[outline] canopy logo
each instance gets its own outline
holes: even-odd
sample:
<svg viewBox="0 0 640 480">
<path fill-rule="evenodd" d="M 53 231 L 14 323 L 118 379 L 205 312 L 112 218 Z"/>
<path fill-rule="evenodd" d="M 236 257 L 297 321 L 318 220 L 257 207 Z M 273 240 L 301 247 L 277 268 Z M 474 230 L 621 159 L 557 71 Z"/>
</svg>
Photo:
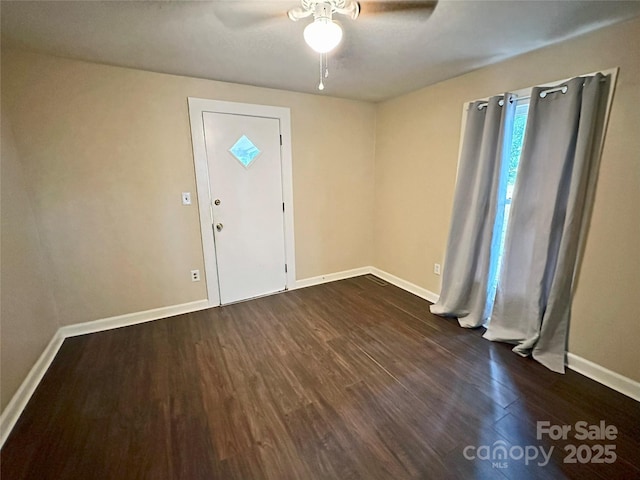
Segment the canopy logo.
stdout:
<svg viewBox="0 0 640 480">
<path fill-rule="evenodd" d="M 543 446 L 528 445 L 523 447 L 518 445 L 510 446 L 504 440 L 499 440 L 490 445 L 475 446 L 469 445 L 464 448 L 463 453 L 464 457 L 468 460 L 487 460 L 491 461 L 494 468 L 508 468 L 508 461 L 524 461 L 525 466 L 534 462 L 539 466 L 546 466 L 549 462 L 554 449 L 553 445 L 546 450 Z"/>
</svg>

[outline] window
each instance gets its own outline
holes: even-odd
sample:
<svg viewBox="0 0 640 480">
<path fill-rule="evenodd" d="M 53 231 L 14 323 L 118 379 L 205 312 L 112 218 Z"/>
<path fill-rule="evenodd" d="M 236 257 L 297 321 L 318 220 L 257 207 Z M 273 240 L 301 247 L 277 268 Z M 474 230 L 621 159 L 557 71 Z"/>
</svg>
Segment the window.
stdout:
<svg viewBox="0 0 640 480">
<path fill-rule="evenodd" d="M 255 159 L 261 152 L 246 135 L 242 135 L 229 150 L 234 157 L 247 169 Z"/>
<path fill-rule="evenodd" d="M 529 98 L 524 98 L 517 102 L 511 137 L 511 142 L 510 155 L 508 161 L 508 169 L 506 181 L 506 189 L 499 189 L 505 192 L 504 198 L 500 199 L 499 205 L 504 204 L 503 211 L 497 213 L 503 215 L 502 225 L 498 247 L 498 251 L 492 257 L 492 264 L 490 267 L 490 277 L 487 292 L 488 297 L 486 309 L 486 317 L 488 318 L 493 308 L 505 243 L 509 216 L 518 168 L 523 146 L 529 107 Z"/>
</svg>

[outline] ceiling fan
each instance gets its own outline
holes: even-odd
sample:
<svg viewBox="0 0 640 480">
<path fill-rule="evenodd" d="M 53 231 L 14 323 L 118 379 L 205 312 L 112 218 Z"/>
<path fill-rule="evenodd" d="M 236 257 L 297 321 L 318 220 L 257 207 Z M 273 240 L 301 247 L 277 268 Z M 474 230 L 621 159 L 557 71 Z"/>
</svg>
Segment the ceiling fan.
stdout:
<svg viewBox="0 0 640 480">
<path fill-rule="evenodd" d="M 294 21 L 298 21 L 313 16 L 313 21 L 304 28 L 304 38 L 306 43 L 315 51 L 320 54 L 320 81 L 317 89 L 324 90 L 323 78 L 328 77 L 328 69 L 326 65 L 326 54 L 334 49 L 341 42 L 343 34 L 340 25 L 333 21 L 333 15 L 337 14 L 345 16 L 353 20 L 357 19 L 361 14 L 371 14 L 418 11 L 430 13 L 435 7 L 437 1 L 403 1 L 393 0 L 362 2 L 355 0 L 300 0 L 301 5 L 287 11 L 288 18 Z"/>
<path fill-rule="evenodd" d="M 304 30 L 304 38 L 307 44 L 315 51 L 321 54 L 325 54 L 334 49 L 340 42 L 342 38 L 342 29 L 337 23 L 333 22 L 332 17 L 334 13 L 344 15 L 354 20 L 359 16 L 360 10 L 360 6 L 358 2 L 354 0 L 301 0 L 301 6 L 291 9 L 287 13 L 288 17 L 293 21 L 298 21 L 313 15 L 314 19 Z"/>
<path fill-rule="evenodd" d="M 430 16 L 439 0 L 299 0 L 299 5 L 286 11 L 289 19 L 295 22 L 313 17 L 312 21 L 305 27 L 303 35 L 305 43 L 320 55 L 320 81 L 318 85 L 319 91 L 324 89 L 323 79 L 328 76 L 327 55 L 339 45 L 343 37 L 343 31 L 340 23 L 334 21 L 334 15 L 352 20 L 367 18 L 384 14 L 415 14 L 410 18 L 424 20 Z M 256 9 L 253 2 L 247 2 L 247 6 L 252 5 L 250 9 L 245 10 L 242 15 L 246 20 L 239 23 L 234 17 L 227 25 L 236 28 L 257 24 L 269 19 L 276 20 L 283 17 L 282 13 L 287 4 L 291 6 L 291 0 L 285 0 L 259 4 L 260 8 Z M 243 2 L 222 3 L 226 5 L 240 6 Z M 275 11 L 281 4 L 284 8 L 279 12 Z M 268 11 L 263 10 L 266 6 Z"/>
<path fill-rule="evenodd" d="M 323 91 L 324 85 L 323 79 L 328 77 L 328 70 L 326 54 L 335 48 L 340 42 L 342 38 L 342 28 L 331 19 L 334 13 L 347 16 L 354 20 L 360 15 L 360 4 L 354 0 L 301 0 L 301 6 L 288 10 L 287 15 L 293 21 L 298 21 L 313 15 L 314 21 L 305 27 L 303 35 L 306 43 L 315 51 L 320 54 L 320 78 L 318 89 Z"/>
</svg>

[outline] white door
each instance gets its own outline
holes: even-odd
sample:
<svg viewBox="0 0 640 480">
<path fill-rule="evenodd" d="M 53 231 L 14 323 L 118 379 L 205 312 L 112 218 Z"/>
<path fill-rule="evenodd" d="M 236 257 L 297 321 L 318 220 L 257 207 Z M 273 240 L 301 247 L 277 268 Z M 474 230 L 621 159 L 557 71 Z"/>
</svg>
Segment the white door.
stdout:
<svg viewBox="0 0 640 480">
<path fill-rule="evenodd" d="M 220 301 L 224 304 L 284 290 L 286 286 L 285 247 L 281 160 L 280 149 L 280 127 L 278 119 L 234 114 L 205 112 L 203 116 L 208 163 L 213 223 L 212 228 L 215 244 Z"/>
</svg>

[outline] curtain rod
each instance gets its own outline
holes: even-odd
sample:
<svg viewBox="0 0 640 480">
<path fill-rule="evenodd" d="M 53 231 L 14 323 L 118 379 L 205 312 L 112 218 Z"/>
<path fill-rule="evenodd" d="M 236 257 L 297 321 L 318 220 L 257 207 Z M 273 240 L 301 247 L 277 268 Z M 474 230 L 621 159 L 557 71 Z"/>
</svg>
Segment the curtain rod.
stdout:
<svg viewBox="0 0 640 480">
<path fill-rule="evenodd" d="M 568 90 L 568 85 L 565 84 L 558 87 L 553 87 L 546 90 L 542 90 L 539 94 L 540 98 L 545 98 L 547 94 L 556 92 L 561 91 L 564 95 Z M 510 99 L 510 103 L 513 103 L 513 101 L 524 100 L 530 99 L 533 96 L 529 95 L 529 96 L 516 97 Z M 478 110 L 482 110 L 484 108 L 488 106 L 488 102 L 484 102 L 477 106 Z M 600 83 L 604 83 L 608 80 L 608 76 L 603 77 L 605 78 L 600 79 Z M 499 101 L 499 105 L 503 107 L 504 99 L 503 99 Z"/>
</svg>

